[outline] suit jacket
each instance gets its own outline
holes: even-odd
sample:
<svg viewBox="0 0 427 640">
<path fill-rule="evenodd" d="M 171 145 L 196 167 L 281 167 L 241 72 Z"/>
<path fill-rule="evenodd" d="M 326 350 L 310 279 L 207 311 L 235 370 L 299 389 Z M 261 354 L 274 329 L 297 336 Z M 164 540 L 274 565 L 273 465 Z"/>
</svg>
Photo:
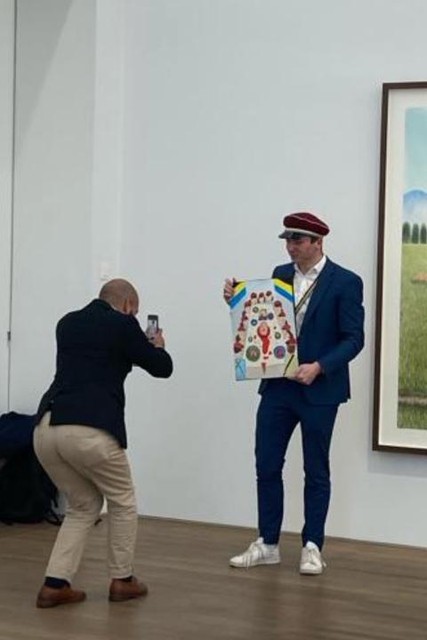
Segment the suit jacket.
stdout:
<svg viewBox="0 0 427 640">
<path fill-rule="evenodd" d="M 51 411 L 51 425 L 78 424 L 103 429 L 111 433 L 124 449 L 127 445 L 124 417 L 125 398 L 124 382 L 133 365 L 139 366 L 155 377 L 166 378 L 171 375 L 173 367 L 171 357 L 164 349 L 155 347 L 150 343 L 135 317 L 118 312 L 103 300 L 95 299 L 83 309 L 69 313 L 59 321 L 56 329 L 57 351 L 56 374 L 53 382 L 41 400 L 37 415 L 38 422 L 46 411 Z"/>
<path fill-rule="evenodd" d="M 303 391 L 308 402 L 312 404 L 338 404 L 350 399 L 350 384 L 348 363 L 360 352 L 364 344 L 364 334 L 363 283 L 359 276 L 327 259 L 324 267 L 319 275 L 305 314 L 298 338 L 298 354 L 300 364 L 318 361 L 323 371 L 309 386 L 303 386 Z M 267 388 L 276 389 L 280 393 L 292 392 L 294 382 L 289 383 L 286 379 L 263 380 L 260 386 L 260 393 L 264 393 Z M 275 267 L 273 277 L 292 284 L 294 275 L 294 264 L 291 263 Z"/>
</svg>

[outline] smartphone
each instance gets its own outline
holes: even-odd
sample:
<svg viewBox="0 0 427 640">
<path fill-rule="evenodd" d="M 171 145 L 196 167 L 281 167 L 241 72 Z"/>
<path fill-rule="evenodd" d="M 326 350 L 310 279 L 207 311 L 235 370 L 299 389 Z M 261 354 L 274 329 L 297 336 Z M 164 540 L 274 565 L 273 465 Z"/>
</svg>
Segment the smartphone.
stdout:
<svg viewBox="0 0 427 640">
<path fill-rule="evenodd" d="M 147 317 L 147 328 L 146 333 L 148 337 L 152 337 L 153 336 L 158 332 L 159 328 L 159 316 L 155 314 L 149 314 Z"/>
</svg>

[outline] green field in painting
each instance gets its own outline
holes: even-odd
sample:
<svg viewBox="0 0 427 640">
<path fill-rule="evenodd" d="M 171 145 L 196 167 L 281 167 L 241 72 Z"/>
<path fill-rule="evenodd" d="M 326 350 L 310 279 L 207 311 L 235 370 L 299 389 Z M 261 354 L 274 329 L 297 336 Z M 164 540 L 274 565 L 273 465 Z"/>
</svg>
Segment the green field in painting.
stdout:
<svg viewBox="0 0 427 640">
<path fill-rule="evenodd" d="M 421 429 L 427 429 L 427 407 L 422 406 L 409 406 L 400 404 L 398 408 L 398 428 Z"/>
<path fill-rule="evenodd" d="M 427 399 L 427 244 L 404 244 L 402 255 L 402 281 L 399 368 L 399 396 L 422 398 Z M 398 426 L 404 428 L 427 429 L 427 406 L 399 405 Z"/>
</svg>

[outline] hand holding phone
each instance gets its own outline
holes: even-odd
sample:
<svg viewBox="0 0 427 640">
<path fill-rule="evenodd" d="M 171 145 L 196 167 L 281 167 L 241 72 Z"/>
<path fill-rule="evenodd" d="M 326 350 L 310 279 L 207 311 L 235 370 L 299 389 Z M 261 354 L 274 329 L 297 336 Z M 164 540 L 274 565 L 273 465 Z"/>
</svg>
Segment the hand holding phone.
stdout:
<svg viewBox="0 0 427 640">
<path fill-rule="evenodd" d="M 149 314 L 147 318 L 147 325 L 146 334 L 149 339 L 151 339 L 158 333 L 159 329 L 159 316 L 155 314 Z"/>
<path fill-rule="evenodd" d="M 159 326 L 159 319 L 158 315 L 150 314 L 147 319 L 147 324 L 146 335 L 149 340 L 155 347 L 160 348 L 165 348 L 165 342 L 162 330 Z"/>
</svg>

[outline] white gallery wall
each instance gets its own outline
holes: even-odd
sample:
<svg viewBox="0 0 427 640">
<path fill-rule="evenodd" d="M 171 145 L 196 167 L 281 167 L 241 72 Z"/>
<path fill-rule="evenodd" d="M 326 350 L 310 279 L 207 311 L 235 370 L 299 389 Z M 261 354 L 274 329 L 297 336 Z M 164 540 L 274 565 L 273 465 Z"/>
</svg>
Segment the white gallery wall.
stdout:
<svg viewBox="0 0 427 640">
<path fill-rule="evenodd" d="M 224 276 L 245 278 L 269 276 L 274 266 L 286 259 L 282 242 L 277 238 L 284 213 L 303 207 L 319 213 L 333 228 L 325 247 L 329 257 L 360 273 L 365 282 L 366 348 L 352 366 L 352 400 L 340 410 L 332 452 L 333 496 L 327 532 L 331 535 L 426 546 L 427 514 L 422 508 L 427 488 L 426 457 L 371 452 L 373 391 L 375 278 L 381 82 L 425 80 L 427 5 L 420 0 L 299 1 L 251 0 L 108 0 L 92 1 L 18 0 L 17 148 L 12 331 L 11 408 L 32 412 L 53 371 L 53 330 L 57 317 L 69 308 L 87 302 L 103 278 L 118 273 L 133 280 L 142 293 L 141 323 L 148 312 L 158 312 L 176 368 L 171 380 L 153 380 L 136 370 L 128 380 L 128 427 L 131 455 L 141 513 L 255 527 L 256 521 L 253 431 L 257 401 L 256 383 L 234 383 L 228 310 L 220 298 Z M 299 531 L 302 523 L 302 478 L 299 436 L 294 437 L 284 472 L 288 488 L 286 530 Z"/>
<path fill-rule="evenodd" d="M 16 411 L 35 412 L 39 398 L 51 380 L 54 368 L 54 329 L 58 317 L 91 295 L 92 241 L 91 215 L 92 211 L 95 51 L 95 6 L 93 2 L 65 0 L 19 0 L 17 4 L 16 62 L 16 124 L 12 315 L 10 408 Z"/>
<path fill-rule="evenodd" d="M 12 309 L 12 342 L 10 408 L 29 413 L 35 412 L 40 397 L 50 382 L 54 372 L 55 354 L 54 330 L 58 318 L 69 310 L 82 305 L 96 295 L 103 281 L 119 273 L 122 154 L 123 45 L 120 24 L 123 20 L 121 4 L 115 0 L 104 0 L 98 5 L 95 0 L 17 0 L 16 56 L 16 137 Z"/>
<path fill-rule="evenodd" d="M 8 409 L 8 380 L 9 358 L 8 333 L 10 324 L 10 294 L 11 260 L 12 207 L 13 157 L 13 107 L 14 85 L 14 33 L 15 25 L 13 0 L 0 0 L 0 414 Z"/>
<path fill-rule="evenodd" d="M 130 381 L 128 409 L 131 450 L 142 510 L 151 514 L 256 526 L 253 432 L 257 383 L 233 383 L 228 312 L 221 298 L 222 280 L 227 275 L 242 278 L 269 276 L 273 266 L 285 260 L 283 244 L 278 238 L 284 213 L 301 208 L 317 211 L 333 228 L 325 246 L 329 256 L 360 273 L 365 281 L 367 347 L 352 367 L 352 402 L 341 408 L 332 451 L 333 495 L 327 533 L 333 535 L 426 545 L 427 513 L 421 508 L 427 488 L 427 458 L 371 452 L 371 445 L 380 109 L 381 82 L 425 79 L 426 44 L 424 34 L 427 6 L 421 1 L 260 0 L 156 0 L 127 2 L 123 227 L 122 232 L 122 265 L 145 292 L 146 311 L 159 311 L 176 368 L 171 381 L 146 381 L 135 373 Z M 285 528 L 298 531 L 302 523 L 302 483 L 300 441 L 296 438 L 289 453 L 285 476 L 289 490 Z"/>
</svg>

